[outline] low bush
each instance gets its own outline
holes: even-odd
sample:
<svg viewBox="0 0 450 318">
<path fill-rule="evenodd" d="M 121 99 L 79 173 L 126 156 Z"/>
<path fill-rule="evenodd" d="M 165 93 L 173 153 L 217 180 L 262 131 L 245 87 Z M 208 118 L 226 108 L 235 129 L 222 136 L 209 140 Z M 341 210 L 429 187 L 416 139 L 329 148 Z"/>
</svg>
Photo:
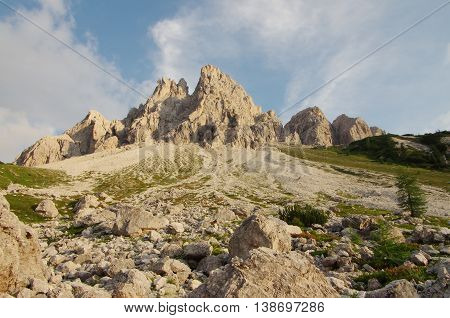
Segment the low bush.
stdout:
<svg viewBox="0 0 450 318">
<path fill-rule="evenodd" d="M 323 211 L 315 208 L 310 205 L 293 205 L 286 207 L 279 212 L 279 218 L 287 223 L 291 225 L 295 225 L 301 227 L 309 227 L 314 224 L 318 224 L 322 225 L 326 223 L 328 219 L 328 215 Z"/>
<path fill-rule="evenodd" d="M 361 275 L 354 279 L 356 283 L 357 282 L 361 282 L 367 284 L 370 279 L 377 279 L 383 286 L 388 284 L 393 281 L 403 279 L 409 280 L 409 281 L 413 280 L 417 282 L 423 282 L 427 280 L 436 278 L 432 275 L 427 273 L 425 267 L 420 267 L 412 268 L 404 266 L 399 266 L 397 267 L 391 268 L 384 270 L 378 271 L 371 273 L 366 273 Z"/>
</svg>

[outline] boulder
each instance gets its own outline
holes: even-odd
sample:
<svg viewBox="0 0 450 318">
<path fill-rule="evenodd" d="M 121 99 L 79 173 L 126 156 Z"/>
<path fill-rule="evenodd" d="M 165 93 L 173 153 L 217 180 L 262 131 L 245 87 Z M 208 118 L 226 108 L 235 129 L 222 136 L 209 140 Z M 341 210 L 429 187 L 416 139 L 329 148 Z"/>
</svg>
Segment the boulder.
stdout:
<svg viewBox="0 0 450 318">
<path fill-rule="evenodd" d="M 407 280 L 403 279 L 401 280 L 397 280 L 390 283 L 383 288 L 372 291 L 368 291 L 366 294 L 366 298 L 418 298 L 419 296 L 413 284 Z"/>
<path fill-rule="evenodd" d="M 207 242 L 200 242 L 196 243 L 192 243 L 185 246 L 183 250 L 184 252 L 184 256 L 186 259 L 190 259 L 198 261 L 210 255 L 211 255 L 213 249 L 211 245 Z"/>
<path fill-rule="evenodd" d="M 412 242 L 427 244 L 433 244 L 444 243 L 445 241 L 450 239 L 450 229 L 444 228 L 435 229 L 431 226 L 424 226 L 420 225 L 415 228 L 412 233 L 410 238 Z"/>
<path fill-rule="evenodd" d="M 99 202 L 97 197 L 93 195 L 86 195 L 79 199 L 74 208 L 74 211 L 77 212 L 82 209 L 91 208 L 96 208 L 99 206 L 100 202 Z"/>
<path fill-rule="evenodd" d="M 145 298 L 149 297 L 151 282 L 147 278 L 144 273 L 136 269 L 131 269 L 129 270 L 123 270 L 118 273 L 113 279 L 114 289 L 112 294 L 113 298 Z"/>
<path fill-rule="evenodd" d="M 169 225 L 167 228 L 167 233 L 172 234 L 176 234 L 183 233 L 184 231 L 184 225 L 182 223 L 176 222 L 174 222 L 170 224 Z"/>
<path fill-rule="evenodd" d="M 291 250 L 291 236 L 286 223 L 273 217 L 267 217 L 260 215 L 252 215 L 243 222 L 236 230 L 230 239 L 229 245 L 230 257 L 239 257 L 244 259 L 250 256 L 250 250 L 262 247 L 267 247 L 280 252 L 287 252 Z"/>
<path fill-rule="evenodd" d="M 373 223 L 371 218 L 369 216 L 363 215 L 351 215 L 353 216 L 344 217 L 342 220 L 342 226 L 345 228 L 349 227 L 355 229 L 359 231 L 365 231 L 369 229 Z"/>
<path fill-rule="evenodd" d="M 56 206 L 52 200 L 50 200 L 46 199 L 46 200 L 41 201 L 35 209 L 35 212 L 45 217 L 52 218 L 56 218 L 59 214 L 59 212 Z"/>
<path fill-rule="evenodd" d="M 114 225 L 112 230 L 114 235 L 133 236 L 138 236 L 143 234 L 152 230 L 157 230 L 166 227 L 168 224 L 168 220 L 163 217 L 154 216 L 150 213 L 140 208 L 136 208 L 128 205 L 122 205 L 117 208 L 116 213 L 116 217 Z"/>
<path fill-rule="evenodd" d="M 281 253 L 264 247 L 252 251 L 246 260 L 235 259 L 229 264 L 212 272 L 207 281 L 191 293 L 188 297 L 199 298 L 290 298 L 339 297 L 338 293 L 334 290 L 321 271 L 303 254 L 297 252 Z"/>
<path fill-rule="evenodd" d="M 29 284 L 30 279 L 37 279 L 46 280 L 46 269 L 43 264 L 39 243 L 35 232 L 29 227 L 20 222 L 16 215 L 11 212 L 3 206 L 0 206 L 0 293 L 5 293 L 14 294 Z"/>
<path fill-rule="evenodd" d="M 419 251 L 412 254 L 410 258 L 411 262 L 418 266 L 425 266 L 428 264 L 428 260 L 424 253 Z"/>
<path fill-rule="evenodd" d="M 83 283 L 79 281 L 69 283 L 71 284 L 73 296 L 76 298 L 111 298 L 111 296 L 106 290 L 90 286 Z"/>
<path fill-rule="evenodd" d="M 202 272 L 208 275 L 213 271 L 225 265 L 226 261 L 223 257 L 214 255 L 212 255 L 204 258 L 199 262 L 197 267 L 196 270 L 200 272 Z"/>
<path fill-rule="evenodd" d="M 421 297 L 428 298 L 450 298 L 450 259 L 447 258 L 439 261 L 430 268 L 427 269 L 427 272 L 435 274 L 438 278 L 435 280 L 429 280 L 425 282 L 423 287 L 420 293 Z"/>
<path fill-rule="evenodd" d="M 108 222 L 108 224 L 113 223 L 116 218 L 116 214 L 109 210 L 105 209 L 85 208 L 77 210 L 74 216 L 74 226 L 92 226 L 103 223 Z"/>
</svg>

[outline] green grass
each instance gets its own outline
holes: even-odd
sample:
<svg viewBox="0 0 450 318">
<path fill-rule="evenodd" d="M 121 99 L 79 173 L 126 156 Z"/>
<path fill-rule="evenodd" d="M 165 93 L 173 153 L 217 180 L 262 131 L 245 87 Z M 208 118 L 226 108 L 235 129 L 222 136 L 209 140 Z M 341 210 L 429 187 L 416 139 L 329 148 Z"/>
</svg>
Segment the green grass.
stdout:
<svg viewBox="0 0 450 318">
<path fill-rule="evenodd" d="M 358 199 L 359 197 L 360 196 L 354 195 L 353 194 L 340 190 L 339 190 L 335 193 L 338 195 L 344 198 L 349 199 Z"/>
<path fill-rule="evenodd" d="M 318 251 L 313 251 L 311 254 L 311 256 L 320 256 L 327 257 L 328 255 L 328 251 L 326 250 L 316 250 Z"/>
<path fill-rule="evenodd" d="M 5 189 L 12 183 L 21 185 L 32 188 L 44 188 L 66 182 L 69 180 L 69 177 L 63 172 L 37 168 L 26 167 L 9 164 L 0 164 L 0 188 Z"/>
<path fill-rule="evenodd" d="M 359 234 L 355 232 L 356 233 L 351 234 L 350 238 L 352 242 L 353 243 L 357 245 L 361 245 L 363 242 L 363 238 Z"/>
<path fill-rule="evenodd" d="M 212 255 L 216 256 L 222 254 L 223 254 L 227 251 L 219 245 L 215 244 L 212 244 L 213 249 L 212 251 Z"/>
<path fill-rule="evenodd" d="M 354 279 L 355 282 L 361 282 L 367 284 L 370 279 L 376 279 L 384 286 L 395 280 L 405 279 L 410 281 L 413 280 L 417 282 L 423 282 L 431 279 L 435 279 L 435 276 L 427 273 L 426 267 L 419 267 L 413 268 L 402 266 L 391 268 L 384 270 L 378 271 L 371 273 L 366 273 L 359 276 Z"/>
<path fill-rule="evenodd" d="M 27 224 L 36 223 L 41 223 L 46 221 L 47 219 L 34 211 L 35 207 L 43 200 L 29 195 L 19 194 L 8 194 L 4 196 L 10 204 L 11 210 L 21 221 Z"/>
<path fill-rule="evenodd" d="M 417 249 L 416 245 L 405 243 L 397 243 L 391 240 L 386 240 L 379 242 L 373 250 L 374 254 L 373 258 L 368 261 L 368 264 L 376 269 L 381 269 L 395 267 L 399 266 L 409 259 L 413 251 Z"/>
<path fill-rule="evenodd" d="M 335 147 L 327 148 L 302 148 L 299 146 L 284 146 L 278 148 L 282 152 L 297 158 L 304 159 L 311 161 L 325 163 L 332 165 L 334 169 L 340 169 L 340 172 L 357 175 L 364 175 L 364 171 L 372 171 L 378 173 L 386 174 L 394 176 L 406 171 L 407 173 L 416 175 L 420 183 L 426 184 L 438 187 L 450 192 L 450 185 L 448 180 L 450 180 L 450 172 L 446 171 L 440 171 L 415 167 L 408 167 L 403 165 L 391 163 L 382 163 L 360 154 L 348 154 Z M 358 172 L 345 169 L 343 171 L 342 167 L 352 168 L 361 170 L 363 172 Z"/>
<path fill-rule="evenodd" d="M 75 237 L 80 235 L 87 227 L 85 226 L 73 226 L 73 225 L 68 228 L 67 228 L 66 232 L 69 237 Z"/>
<path fill-rule="evenodd" d="M 373 209 L 365 207 L 361 205 L 350 205 L 343 203 L 339 203 L 337 206 L 337 210 L 336 214 L 343 217 L 353 215 L 365 215 L 372 216 L 387 215 L 391 214 L 391 212 L 386 210 L 380 209 Z"/>
<path fill-rule="evenodd" d="M 425 216 L 424 219 L 424 224 L 431 225 L 439 227 L 445 227 L 450 228 L 450 218 L 448 217 L 429 216 Z"/>
<path fill-rule="evenodd" d="M 54 202 L 58 210 L 61 215 L 67 217 L 65 218 L 71 219 L 73 216 L 74 212 L 73 210 L 75 206 L 79 199 L 79 197 L 65 197 L 67 198 L 63 198 L 55 200 L 54 201 Z"/>
</svg>

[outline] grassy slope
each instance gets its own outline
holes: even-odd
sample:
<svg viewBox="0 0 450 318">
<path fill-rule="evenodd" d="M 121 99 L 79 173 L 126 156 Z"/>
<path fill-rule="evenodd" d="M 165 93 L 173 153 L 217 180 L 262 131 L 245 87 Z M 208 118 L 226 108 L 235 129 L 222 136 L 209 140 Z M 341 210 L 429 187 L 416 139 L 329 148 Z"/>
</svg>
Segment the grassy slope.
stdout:
<svg viewBox="0 0 450 318">
<path fill-rule="evenodd" d="M 6 189 L 10 183 L 20 184 L 21 185 L 32 188 L 44 188 L 67 181 L 68 179 L 67 175 L 62 172 L 54 171 L 45 169 L 25 167 L 8 164 L 0 164 L 0 189 Z"/>
<path fill-rule="evenodd" d="M 302 148 L 298 146 L 284 146 L 279 148 L 282 152 L 295 157 L 312 161 L 325 163 L 336 166 L 353 168 L 387 174 L 395 176 L 406 170 L 409 173 L 417 175 L 418 179 L 421 183 L 443 188 L 450 193 L 450 186 L 449 182 L 450 178 L 450 173 L 448 172 L 413 167 L 409 167 L 397 164 L 389 163 L 381 163 L 371 159 L 363 155 L 349 155 L 341 153 L 335 148 L 322 149 L 316 148 Z"/>
</svg>

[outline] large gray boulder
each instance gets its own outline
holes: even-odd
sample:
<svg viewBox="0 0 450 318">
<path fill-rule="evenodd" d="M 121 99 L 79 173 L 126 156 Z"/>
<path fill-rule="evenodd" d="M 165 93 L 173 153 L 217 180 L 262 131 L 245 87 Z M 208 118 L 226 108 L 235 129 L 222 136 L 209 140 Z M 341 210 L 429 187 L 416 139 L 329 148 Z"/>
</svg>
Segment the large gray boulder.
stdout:
<svg viewBox="0 0 450 318">
<path fill-rule="evenodd" d="M 273 217 L 267 217 L 260 215 L 252 215 L 243 222 L 236 230 L 230 239 L 229 246 L 230 256 L 233 257 L 237 256 L 244 259 L 250 256 L 250 250 L 261 247 L 266 247 L 281 252 L 289 252 L 291 249 L 291 237 L 286 223 Z"/>
<path fill-rule="evenodd" d="M 59 212 L 55 204 L 52 200 L 46 199 L 39 203 L 35 210 L 35 212 L 41 215 L 42 216 L 50 218 L 54 218 L 58 216 Z"/>
<path fill-rule="evenodd" d="M 196 243 L 192 243 L 185 246 L 183 250 L 185 258 L 198 261 L 210 255 L 211 255 L 213 249 L 211 245 L 207 242 L 198 242 Z"/>
<path fill-rule="evenodd" d="M 37 237 L 33 230 L 29 227 L 20 222 L 16 215 L 0 204 L 0 293 L 5 293 L 14 294 L 23 288 L 27 286 L 32 278 L 46 280 L 46 269 L 44 266 Z"/>
<path fill-rule="evenodd" d="M 116 275 L 113 280 L 114 288 L 112 296 L 115 298 L 145 298 L 149 297 L 151 282 L 147 278 L 144 273 L 136 269 L 131 269 L 129 270 L 123 270 Z"/>
<path fill-rule="evenodd" d="M 154 216 L 149 212 L 142 209 L 127 205 L 122 205 L 117 208 L 116 213 L 116 217 L 114 225 L 112 230 L 113 234 L 117 235 L 128 236 L 138 236 L 143 234 L 152 230 L 157 230 L 165 227 L 169 224 L 168 220 L 164 217 Z"/>
<path fill-rule="evenodd" d="M 298 252 L 281 253 L 267 248 L 262 247 L 252 251 L 249 258 L 243 261 L 236 258 L 229 264 L 212 272 L 207 281 L 191 293 L 188 297 L 199 298 L 293 298 L 312 298 L 339 297 L 338 293 L 334 290 L 322 272 L 311 262 L 307 256 Z"/>
<path fill-rule="evenodd" d="M 384 287 L 380 289 L 372 291 L 368 291 L 366 294 L 366 298 L 418 298 L 419 296 L 413 284 L 407 280 L 403 279 L 401 280 L 393 281 Z"/>
</svg>

